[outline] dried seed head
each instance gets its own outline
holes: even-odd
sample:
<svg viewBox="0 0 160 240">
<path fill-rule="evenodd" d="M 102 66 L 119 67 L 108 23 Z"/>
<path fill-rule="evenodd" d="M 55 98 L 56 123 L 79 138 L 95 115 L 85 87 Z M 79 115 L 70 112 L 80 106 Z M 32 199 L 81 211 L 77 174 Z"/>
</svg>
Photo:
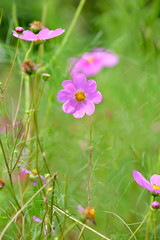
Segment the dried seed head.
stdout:
<svg viewBox="0 0 160 240">
<path fill-rule="evenodd" d="M 43 28 L 43 27 L 40 21 L 34 21 L 33 23 L 29 24 L 30 26 L 31 32 L 32 30 L 35 34 L 39 33 L 39 30 L 40 32 Z"/>
<path fill-rule="evenodd" d="M 5 185 L 5 183 L 3 179 L 0 179 L 0 189 L 3 189 Z"/>
<path fill-rule="evenodd" d="M 30 61 L 32 60 L 27 60 L 23 62 L 22 67 L 22 68 L 24 72 L 25 73 L 29 75 L 32 75 L 35 71 L 37 69 L 37 65 L 33 62 Z"/>
</svg>

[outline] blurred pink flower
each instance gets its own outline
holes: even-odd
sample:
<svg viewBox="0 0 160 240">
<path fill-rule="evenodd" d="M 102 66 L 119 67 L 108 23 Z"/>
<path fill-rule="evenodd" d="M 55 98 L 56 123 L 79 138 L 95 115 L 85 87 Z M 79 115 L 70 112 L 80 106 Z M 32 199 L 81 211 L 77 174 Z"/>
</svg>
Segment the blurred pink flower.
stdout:
<svg viewBox="0 0 160 240">
<path fill-rule="evenodd" d="M 78 211 L 82 214 L 83 218 L 84 220 L 85 218 L 85 221 L 89 223 L 91 222 L 95 225 L 96 225 L 95 216 L 95 208 L 93 207 L 88 206 L 85 208 L 84 208 L 80 205 L 77 206 Z"/>
<path fill-rule="evenodd" d="M 24 179 L 25 175 L 25 174 L 29 174 L 31 180 L 32 178 L 33 182 L 33 185 L 36 186 L 37 184 L 37 180 L 34 178 L 38 178 L 37 172 L 35 168 L 33 171 L 30 171 L 25 168 L 24 168 L 22 169 L 21 170 L 21 178 Z M 44 176 L 40 175 L 40 177 L 43 181 L 44 184 L 46 184 L 46 180 Z"/>
<path fill-rule="evenodd" d="M 150 181 L 149 183 L 138 171 L 134 170 L 133 172 L 133 176 L 135 180 L 141 187 L 145 188 L 150 191 L 152 192 L 159 193 L 160 193 L 160 175 L 154 174 L 155 175 L 151 176 Z"/>
<path fill-rule="evenodd" d="M 70 58 L 69 61 L 69 68 L 71 71 L 71 76 L 75 73 L 83 73 L 87 76 L 92 76 L 96 74 L 101 71 L 103 67 L 112 67 L 118 64 L 119 60 L 119 57 L 111 52 L 111 51 L 103 49 L 104 48 L 94 48 L 92 52 L 88 52 L 83 54 L 80 59 L 76 58 Z"/>
<path fill-rule="evenodd" d="M 58 97 L 58 101 L 63 102 L 65 102 L 62 108 L 64 112 L 69 113 L 73 113 L 74 118 L 82 118 L 86 112 L 87 115 L 91 115 L 95 112 L 95 108 L 94 104 L 99 104 L 102 100 L 102 96 L 100 92 L 95 89 L 97 89 L 97 85 L 95 81 L 94 80 L 90 80 L 86 82 L 86 77 L 84 74 L 76 73 L 73 76 L 73 81 L 69 80 L 64 81 L 61 85 L 65 88 L 63 90 L 59 91 L 57 97 Z"/>
<path fill-rule="evenodd" d="M 41 223 L 43 221 L 40 219 L 35 216 L 33 216 L 33 221 Z M 53 235 L 55 228 L 54 223 L 52 223 L 52 226 L 51 235 Z M 44 234 L 46 238 L 47 235 L 47 223 L 45 226 L 45 229 Z"/>
<path fill-rule="evenodd" d="M 28 41 L 33 41 L 38 42 L 36 41 L 41 41 L 56 37 L 60 35 L 66 31 L 61 28 L 59 28 L 55 30 L 49 30 L 48 28 L 44 28 L 37 34 L 33 33 L 32 31 L 28 30 L 23 31 L 23 34 L 19 35 L 16 31 L 12 30 L 13 34 L 13 36 L 17 38 L 19 37 L 21 39 Z"/>
</svg>

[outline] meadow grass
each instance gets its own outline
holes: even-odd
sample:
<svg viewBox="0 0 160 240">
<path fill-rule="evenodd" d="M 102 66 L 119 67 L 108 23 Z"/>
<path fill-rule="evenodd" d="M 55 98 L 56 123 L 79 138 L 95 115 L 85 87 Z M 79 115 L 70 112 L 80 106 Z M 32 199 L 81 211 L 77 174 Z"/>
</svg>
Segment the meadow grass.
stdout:
<svg viewBox="0 0 160 240">
<path fill-rule="evenodd" d="M 128 239 L 132 234 L 122 221 L 123 219 L 134 232 L 148 212 L 151 199 L 149 192 L 137 185 L 133 178 L 132 173 L 134 169 L 141 172 L 148 180 L 155 173 L 160 174 L 159 142 L 160 132 L 160 111 L 159 95 L 160 91 L 159 76 L 160 71 L 159 62 L 160 35 L 159 31 L 160 23 L 160 1 L 155 0 L 149 1 L 102 0 L 94 2 L 90 1 L 86 2 L 70 37 L 61 52 L 53 63 L 48 66 L 47 71 L 51 74 L 51 78 L 45 85 L 44 92 L 37 113 L 39 129 L 39 135 L 51 173 L 58 173 L 58 178 L 56 182 L 54 204 L 80 220 L 80 215 L 77 210 L 77 205 L 87 206 L 87 175 L 90 150 L 89 145 L 89 121 L 88 116 L 76 120 L 71 114 L 67 114 L 62 111 L 62 104 L 57 101 L 57 94 L 62 88 L 62 81 L 71 78 L 66 70 L 69 57 L 81 56 L 84 52 L 89 51 L 94 47 L 101 46 L 107 49 L 112 49 L 120 58 L 119 64 L 112 68 L 105 68 L 93 78 L 97 82 L 98 90 L 103 94 L 103 101 L 96 108 L 95 113 L 91 116 L 92 122 L 93 144 L 93 154 L 91 168 L 91 202 L 96 210 L 96 220 L 97 226 L 88 225 L 112 240 Z M 7 3 L 2 0 L 0 6 L 3 12 L 0 35 L 0 61 L 1 81 L 3 85 L 9 73 L 16 49 L 16 40 L 11 36 L 16 22 L 15 14 L 9 12 L 14 10 L 12 3 Z M 78 5 L 78 1 L 48 1 L 47 5 L 46 26 L 51 29 L 60 28 L 68 29 Z M 21 66 L 26 52 L 29 47 L 29 42 L 21 41 L 16 62 L 4 96 L 6 105 L 7 116 L 12 120 L 18 100 L 21 74 Z M 14 201 L 6 170 L 2 152 L 0 152 L 1 161 L 0 168 L 0 178 L 5 179 L 5 188 L 0 191 L 0 232 L 16 212 L 16 205 Z M 28 1 L 23 6 L 21 1 L 15 1 L 15 6 L 17 10 L 16 17 L 22 26 L 26 26 L 34 20 L 40 20 L 44 7 L 45 1 Z M 24 212 L 31 231 L 32 239 L 39 239 L 40 226 L 32 221 L 32 217 L 36 216 L 42 219 L 44 212 L 44 206 L 41 192 L 28 206 Z M 45 42 L 43 55 L 38 62 L 42 65 L 48 63 L 63 40 L 63 35 L 59 37 Z M 29 239 L 29 236 L 18 238 L 18 230 L 21 234 L 20 220 L 14 222 L 8 230 L 3 239 Z M 55 232 L 51 239 L 59 238 L 60 226 L 63 225 L 64 215 L 57 211 L 59 221 L 54 216 Z M 39 183 L 35 188 L 29 183 L 22 200 L 26 202 L 40 187 Z M 64 239 L 77 239 L 82 227 L 77 224 L 68 233 Z M 84 240 L 103 239 L 85 228 L 84 233 Z M 39 152 L 39 170 L 43 176 L 47 172 L 42 157 L 43 153 Z M 145 223 L 136 235 L 138 240 L 145 239 L 147 224 Z M 36 140 L 34 136 L 32 141 L 33 150 L 31 158 L 31 165 L 35 168 L 36 149 L 35 144 Z M 25 101 L 23 95 L 18 118 L 19 120 L 23 119 Z M 37 56 L 37 48 L 30 53 L 30 58 L 36 62 Z M 65 230 L 74 224 L 72 220 L 66 217 Z M 14 186 L 19 202 L 20 198 L 17 181 L 14 179 Z M 0 136 L 6 146 L 5 131 Z M 159 217 L 157 213 L 156 228 L 159 232 Z M 154 239 L 153 229 L 148 239 Z M 44 81 L 40 81 L 38 92 L 42 87 Z M 25 160 L 20 160 L 20 165 L 25 166 Z M 0 114 L 4 115 L 1 107 Z"/>
</svg>

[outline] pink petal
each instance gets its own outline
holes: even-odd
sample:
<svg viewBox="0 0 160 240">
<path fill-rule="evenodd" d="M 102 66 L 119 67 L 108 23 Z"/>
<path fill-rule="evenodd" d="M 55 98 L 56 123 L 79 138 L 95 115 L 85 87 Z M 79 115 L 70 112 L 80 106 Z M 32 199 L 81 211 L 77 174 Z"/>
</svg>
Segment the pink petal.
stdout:
<svg viewBox="0 0 160 240">
<path fill-rule="evenodd" d="M 139 172 L 134 170 L 133 172 L 133 176 L 135 180 L 141 187 L 145 188 L 150 191 L 154 191 L 154 190 L 151 185 Z"/>
<path fill-rule="evenodd" d="M 97 88 L 97 85 L 95 81 L 94 80 L 91 80 L 87 81 L 87 83 L 85 85 L 84 91 L 87 92 L 95 92 Z"/>
<path fill-rule="evenodd" d="M 85 209 L 80 205 L 78 205 L 77 208 L 80 213 Z"/>
<path fill-rule="evenodd" d="M 79 102 L 77 106 L 76 110 L 73 114 L 74 117 L 80 119 L 78 118 L 82 118 L 83 117 L 85 113 L 85 109 L 83 103 L 81 102 Z"/>
<path fill-rule="evenodd" d="M 80 90 L 84 90 L 84 89 L 86 82 L 86 76 L 84 74 L 80 73 L 74 73 L 73 76 L 73 80 L 79 91 Z"/>
<path fill-rule="evenodd" d="M 57 95 L 58 101 L 63 102 L 65 102 L 73 98 L 74 98 L 74 94 L 73 94 L 70 92 L 66 90 L 60 90 Z"/>
<path fill-rule="evenodd" d="M 94 91 L 96 92 L 92 93 L 93 92 L 86 94 L 87 100 L 91 101 L 95 104 L 99 104 L 102 100 L 102 96 L 100 92 L 99 91 Z"/>
<path fill-rule="evenodd" d="M 68 101 L 63 104 L 62 108 L 65 113 L 71 113 L 75 112 L 76 108 L 78 104 L 78 102 L 74 99 L 72 99 Z"/>
<path fill-rule="evenodd" d="M 36 222 L 42 223 L 41 222 L 43 221 L 41 220 L 35 216 L 33 216 L 33 220 Z"/>
<path fill-rule="evenodd" d="M 30 174 L 32 172 L 30 171 L 25 168 L 23 168 L 22 170 L 21 168 L 21 173 Z"/>
<path fill-rule="evenodd" d="M 85 101 L 84 104 L 85 111 L 88 116 L 89 114 L 89 116 L 93 114 L 95 110 L 95 106 L 92 102 L 88 101 Z"/>
<path fill-rule="evenodd" d="M 50 32 L 46 35 L 45 39 L 48 39 L 56 37 L 64 33 L 66 31 L 64 29 L 58 28 L 59 29 L 48 31 Z"/>
<path fill-rule="evenodd" d="M 103 62 L 104 66 L 108 67 L 112 67 L 118 64 L 119 60 L 119 57 L 117 55 L 110 53 L 105 52 L 102 54 Z"/>
<path fill-rule="evenodd" d="M 71 80 L 66 80 L 62 82 L 62 86 L 65 88 L 68 84 L 72 84 L 74 82 Z"/>
<path fill-rule="evenodd" d="M 22 35 L 21 35 L 18 37 L 24 40 L 31 41 L 36 41 L 38 39 L 36 33 L 35 35 L 32 31 L 26 30 L 25 30 Z"/>
<path fill-rule="evenodd" d="M 34 180 L 33 183 L 34 186 L 37 186 L 37 180 Z"/>
<path fill-rule="evenodd" d="M 47 35 L 48 35 L 49 31 L 49 29 L 48 28 L 44 28 L 38 33 L 37 38 L 40 40 L 45 40 Z"/>
<path fill-rule="evenodd" d="M 156 185 L 160 187 L 160 175 L 154 174 L 150 179 L 151 186 L 152 185 Z"/>
<path fill-rule="evenodd" d="M 66 85 L 65 87 L 65 91 L 66 90 L 73 94 L 74 96 L 75 94 L 78 90 L 73 81 L 71 81 L 71 83 Z"/>
<path fill-rule="evenodd" d="M 44 184 L 46 184 L 46 180 L 44 176 L 40 175 L 41 179 L 42 179 Z"/>
<path fill-rule="evenodd" d="M 12 29 L 13 36 L 17 38 L 19 37 L 19 33 L 18 35 L 17 32 L 13 30 Z"/>
</svg>

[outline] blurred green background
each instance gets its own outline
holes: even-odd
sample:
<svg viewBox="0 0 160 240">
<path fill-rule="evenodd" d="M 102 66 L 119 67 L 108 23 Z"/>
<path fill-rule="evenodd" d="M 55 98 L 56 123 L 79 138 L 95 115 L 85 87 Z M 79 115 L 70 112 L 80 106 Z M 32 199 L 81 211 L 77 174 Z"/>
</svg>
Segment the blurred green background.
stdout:
<svg viewBox="0 0 160 240">
<path fill-rule="evenodd" d="M 124 219 L 128 223 L 141 222 L 147 212 L 150 201 L 150 194 L 135 183 L 132 174 L 134 169 L 139 170 L 148 180 L 153 173 L 160 173 L 159 149 L 160 145 L 160 104 L 159 100 L 160 90 L 159 78 L 160 72 L 160 0 L 103 0 L 95 1 L 87 0 L 77 23 L 67 43 L 61 53 L 53 64 L 49 66 L 48 71 L 51 75 L 51 80 L 46 84 L 44 94 L 38 110 L 40 136 L 47 160 L 52 172 L 58 172 L 58 184 L 56 190 L 56 203 L 64 210 L 64 190 L 67 173 L 69 177 L 68 184 L 67 209 L 78 218 L 77 205 L 87 206 L 87 176 L 89 156 L 89 121 L 87 115 L 82 119 L 76 119 L 71 115 L 65 114 L 62 110 L 62 104 L 57 101 L 57 93 L 61 88 L 62 81 L 71 78 L 66 70 L 69 57 L 81 56 L 84 52 L 89 51 L 93 48 L 98 46 L 113 50 L 120 58 L 119 64 L 112 68 L 106 68 L 92 78 L 97 81 L 98 89 L 103 95 L 103 102 L 96 106 L 96 110 L 92 117 L 93 145 L 93 152 L 91 176 L 91 203 L 96 209 L 96 230 L 113 239 L 128 239 L 130 234 L 125 225 L 116 217 L 104 211 L 114 212 Z M 0 82 L 5 82 L 13 60 L 17 41 L 12 35 L 12 31 L 15 27 L 17 15 L 19 25 L 27 29 L 30 23 L 35 20 L 40 21 L 43 14 L 43 9 L 47 7 L 45 26 L 52 30 L 61 27 L 67 31 L 78 5 L 79 0 L 54 0 L 42 1 L 38 0 L 14 1 L 0 0 L 0 7 L 4 11 L 0 31 Z M 7 115 L 12 119 L 18 99 L 21 71 L 21 65 L 26 51 L 29 47 L 29 43 L 24 41 L 19 51 L 17 60 L 5 96 L 7 107 Z M 9 203 L 11 196 L 8 178 L 4 168 L 2 152 L 1 157 L 0 175 L 6 182 L 6 188 L 0 192 L 0 224 L 3 229 L 8 220 L 4 212 L 11 214 L 13 207 Z M 62 36 L 46 41 L 44 47 L 44 54 L 40 61 L 41 65 L 45 64 L 53 55 L 65 36 Z M 33 208 L 28 210 L 32 214 L 42 218 L 43 209 L 40 205 L 40 199 L 36 198 L 33 204 Z M 79 231 L 75 228 L 67 235 L 66 239 L 77 239 Z M 85 239 L 100 239 L 99 237 L 85 229 Z M 144 239 L 146 224 L 137 234 L 137 240 Z M 23 98 L 19 115 L 19 120 L 23 119 L 24 111 Z M 36 62 L 37 52 L 35 48 L 29 57 Z M 34 189 L 31 184 L 27 193 L 32 195 Z M 36 239 L 35 226 L 33 222 L 33 239 Z M 129 226 L 134 231 L 139 224 Z M 44 165 L 40 172 L 45 173 Z M 72 223 L 68 218 L 67 226 Z M 34 159 L 31 165 L 35 168 Z M 42 155 L 39 161 L 42 162 Z M 61 214 L 60 219 L 64 220 Z M 58 232 L 58 225 L 55 230 Z"/>
</svg>

